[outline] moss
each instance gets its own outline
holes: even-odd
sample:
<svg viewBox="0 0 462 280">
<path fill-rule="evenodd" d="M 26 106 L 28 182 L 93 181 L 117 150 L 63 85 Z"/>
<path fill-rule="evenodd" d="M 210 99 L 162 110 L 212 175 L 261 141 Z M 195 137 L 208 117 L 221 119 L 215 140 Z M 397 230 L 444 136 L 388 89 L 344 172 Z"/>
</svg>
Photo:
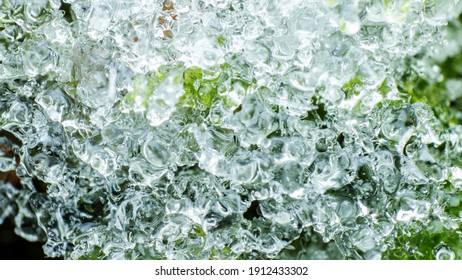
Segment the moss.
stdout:
<svg viewBox="0 0 462 280">
<path fill-rule="evenodd" d="M 87 255 L 82 256 L 78 259 L 81 260 L 99 260 L 104 259 L 105 255 L 100 247 L 97 246 Z"/>
<path fill-rule="evenodd" d="M 382 258 L 387 259 L 425 260 L 431 260 L 436 259 L 436 254 L 440 248 L 445 247 L 451 250 L 454 254 L 454 259 L 462 259 L 462 223 L 459 221 L 462 214 L 462 193 L 453 186 L 449 181 L 441 186 L 439 195 L 444 195 L 444 197 L 441 210 L 447 215 L 455 220 L 456 224 L 445 225 L 445 221 L 441 220 L 436 216 L 430 219 L 430 221 L 414 222 L 413 227 L 410 231 L 407 226 L 397 228 L 392 243 L 394 246 L 383 253 Z"/>
<path fill-rule="evenodd" d="M 460 113 L 462 98 L 454 98 L 449 95 L 447 82 L 450 80 L 458 80 L 462 79 L 462 52 L 454 56 L 450 57 L 440 63 L 434 65 L 441 69 L 440 73 L 443 77 L 442 81 L 430 82 L 424 77 L 419 76 L 418 73 L 413 72 L 405 73 L 398 81 L 398 90 L 410 96 L 410 103 L 422 102 L 431 106 L 435 115 L 442 123 L 446 127 L 462 124 L 462 116 Z"/>
<path fill-rule="evenodd" d="M 225 40 L 224 36 L 221 35 L 217 37 L 217 44 L 220 46 L 224 46 L 226 42 L 226 38 Z"/>
<path fill-rule="evenodd" d="M 445 246 L 455 253 L 455 259 L 462 259 L 462 244 L 461 240 L 462 236 L 460 229 L 448 229 L 441 226 L 439 221 L 434 221 L 430 226 L 426 225 L 422 225 L 422 228 L 407 232 L 400 230 L 396 236 L 395 241 L 395 246 L 382 254 L 382 259 L 421 260 L 432 260 L 436 259 L 437 250 Z"/>
<path fill-rule="evenodd" d="M 234 106 L 233 102 L 230 99 L 220 95 L 218 91 L 218 86 L 228 79 L 227 73 L 222 73 L 214 78 L 204 78 L 204 73 L 202 69 L 194 66 L 187 69 L 184 73 L 184 82 L 183 87 L 185 92 L 178 102 L 177 106 L 182 107 L 190 107 L 204 111 L 208 111 L 213 103 L 216 101 L 221 100 L 226 107 L 230 108 Z M 225 69 L 230 66 L 223 65 L 219 68 Z M 213 76 L 212 74 L 207 76 Z"/>
<path fill-rule="evenodd" d="M 200 225 L 196 225 L 193 229 L 192 232 L 190 232 L 189 236 L 190 238 L 205 237 L 206 235 L 203 229 Z"/>
<path fill-rule="evenodd" d="M 456 80 L 460 81 L 462 78 L 462 50 L 460 52 L 447 58 L 441 62 L 435 62 L 434 66 L 438 68 L 442 77 L 440 80 L 433 82 L 429 79 L 412 70 L 405 73 L 398 79 L 398 88 L 400 92 L 407 94 L 410 98 L 410 103 L 420 102 L 425 103 L 432 107 L 433 112 L 445 127 L 457 125 L 462 125 L 462 116 L 461 112 L 462 106 L 462 97 L 452 96 L 448 90 L 449 86 L 447 81 Z M 458 23 L 452 22 L 448 24 L 448 31 L 458 30 Z M 429 6 L 436 6 L 436 1 L 429 0 L 424 3 Z M 462 17 L 459 17 L 459 23 L 462 22 Z M 420 59 L 418 54 L 414 59 Z"/>
<path fill-rule="evenodd" d="M 385 7 L 388 8 L 390 3 L 391 3 L 391 0 L 384 0 Z"/>
<path fill-rule="evenodd" d="M 345 93 L 346 97 L 346 98 L 350 98 L 354 95 L 358 95 L 361 87 L 364 83 L 362 80 L 362 76 L 358 74 L 357 74 L 349 81 L 343 85 L 341 89 Z"/>
<path fill-rule="evenodd" d="M 178 73 L 183 73 L 183 66 L 181 65 L 166 67 L 168 66 L 162 66 L 155 72 L 153 72 L 145 76 L 139 75 L 135 77 L 133 84 L 133 91 L 129 92 L 124 98 L 132 105 L 137 104 L 137 99 L 141 99 L 141 106 L 147 109 L 147 102 L 149 98 L 154 92 L 156 87 L 160 85 L 165 79 L 171 75 L 174 75 L 174 83 L 182 83 L 182 77 Z"/>
<path fill-rule="evenodd" d="M 387 83 L 387 79 L 384 79 L 380 86 L 378 87 L 378 91 L 380 92 L 382 96 L 386 96 L 391 90 Z"/>
</svg>

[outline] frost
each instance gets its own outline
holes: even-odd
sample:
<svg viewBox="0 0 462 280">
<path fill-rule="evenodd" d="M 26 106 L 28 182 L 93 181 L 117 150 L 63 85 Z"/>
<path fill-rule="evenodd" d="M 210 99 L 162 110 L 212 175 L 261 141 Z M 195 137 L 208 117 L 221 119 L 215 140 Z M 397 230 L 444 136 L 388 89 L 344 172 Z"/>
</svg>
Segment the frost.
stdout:
<svg viewBox="0 0 462 280">
<path fill-rule="evenodd" d="M 222 1 L 42 0 L 38 1 L 2 1 L 0 17 L 0 174 L 0 222 L 9 217 L 14 219 L 17 234 L 31 241 L 45 240 L 44 252 L 49 257 L 115 259 L 263 259 L 415 258 L 462 259 L 461 212 L 462 125 L 461 104 L 461 43 L 460 1 L 395 0 L 391 1 L 316 1 L 228 0 Z M 14 172 L 21 182 L 14 185 L 5 176 Z"/>
</svg>

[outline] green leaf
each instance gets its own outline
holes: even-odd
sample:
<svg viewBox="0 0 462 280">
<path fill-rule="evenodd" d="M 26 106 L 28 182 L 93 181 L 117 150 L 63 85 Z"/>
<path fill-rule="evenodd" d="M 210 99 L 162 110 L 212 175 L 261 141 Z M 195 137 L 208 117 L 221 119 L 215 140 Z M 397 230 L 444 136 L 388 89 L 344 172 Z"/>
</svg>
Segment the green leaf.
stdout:
<svg viewBox="0 0 462 280">
<path fill-rule="evenodd" d="M 378 91 L 383 95 L 381 96 L 386 96 L 391 90 L 389 86 L 387 84 L 387 79 L 384 79 L 380 86 L 379 85 Z"/>
<path fill-rule="evenodd" d="M 221 35 L 217 37 L 217 44 L 220 46 L 224 46 L 226 41 L 224 37 L 224 36 Z"/>
<path fill-rule="evenodd" d="M 362 80 L 362 76 L 358 74 L 357 74 L 349 81 L 342 86 L 342 89 L 348 99 L 354 95 L 358 95 L 360 91 L 360 87 L 365 83 Z"/>
<path fill-rule="evenodd" d="M 147 109 L 147 103 L 150 97 L 155 91 L 156 87 L 163 83 L 168 77 L 173 75 L 173 82 L 179 84 L 183 82 L 183 78 L 182 75 L 184 67 L 181 65 L 177 65 L 175 66 L 162 66 L 158 68 L 158 70 L 147 75 L 139 75 L 134 78 L 133 87 L 133 91 L 126 94 L 125 99 L 130 103 L 128 104 L 134 105 L 139 101 L 142 108 Z"/>
</svg>

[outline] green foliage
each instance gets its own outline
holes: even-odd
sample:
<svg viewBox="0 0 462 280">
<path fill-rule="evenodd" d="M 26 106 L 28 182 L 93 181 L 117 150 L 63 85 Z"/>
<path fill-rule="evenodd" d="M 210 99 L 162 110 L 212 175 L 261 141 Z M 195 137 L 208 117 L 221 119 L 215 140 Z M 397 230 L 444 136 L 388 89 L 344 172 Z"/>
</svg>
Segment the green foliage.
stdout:
<svg viewBox="0 0 462 280">
<path fill-rule="evenodd" d="M 455 259 L 462 259 L 462 244 L 461 240 L 462 236 L 461 228 L 455 229 L 443 227 L 439 221 L 435 220 L 429 226 L 423 225 L 419 228 L 412 231 L 398 230 L 396 233 L 395 244 L 394 248 L 390 248 L 381 255 L 383 259 L 419 260 L 433 260 L 437 258 L 438 250 L 445 248 L 453 252 Z"/>
<path fill-rule="evenodd" d="M 218 86 L 224 82 L 227 78 L 226 74 L 222 73 L 215 77 L 212 75 L 207 75 L 213 78 L 204 78 L 204 74 L 201 68 L 193 66 L 187 69 L 184 73 L 184 84 L 183 82 L 184 95 L 180 99 L 177 105 L 180 107 L 189 107 L 201 110 L 202 111 L 208 111 L 214 102 L 220 100 L 226 105 L 231 105 L 231 101 L 227 98 L 219 94 L 218 90 Z"/>
<path fill-rule="evenodd" d="M 183 70 L 183 66 L 161 66 L 157 71 L 145 76 L 140 75 L 135 77 L 133 85 L 133 91 L 129 92 L 125 97 L 129 104 L 133 105 L 138 102 L 140 102 L 142 107 L 147 110 L 147 103 L 149 98 L 154 92 L 156 87 L 160 85 L 165 79 L 171 75 L 174 75 L 174 83 L 182 83 L 182 78 L 181 74 Z"/>
<path fill-rule="evenodd" d="M 218 36 L 217 39 L 217 44 L 220 46 L 224 46 L 226 42 L 226 38 L 225 40 L 224 36 L 220 35 L 222 36 Z"/>
<path fill-rule="evenodd" d="M 388 8 L 389 4 L 390 4 L 391 0 L 384 0 L 385 7 Z"/>
<path fill-rule="evenodd" d="M 443 202 L 439 207 L 434 210 L 435 215 L 428 221 L 418 221 L 414 222 L 411 228 L 405 224 L 397 227 L 392 238 L 394 246 L 387 249 L 382 255 L 383 259 L 429 260 L 433 260 L 443 256 L 437 256 L 440 249 L 453 253 L 454 259 L 462 259 L 462 194 L 459 189 L 447 181 L 438 191 L 438 196 L 444 197 Z M 445 212 L 443 213 L 448 216 L 453 220 L 441 219 L 438 215 L 438 211 Z"/>
<path fill-rule="evenodd" d="M 435 81 L 426 77 L 422 77 L 416 72 L 412 70 L 405 73 L 398 82 L 398 87 L 401 92 L 409 95 L 411 103 L 420 102 L 430 105 L 436 116 L 446 127 L 462 124 L 462 94 L 453 94 L 456 89 L 452 88 L 451 81 L 461 81 L 462 77 L 462 51 L 452 56 L 448 57 L 443 61 L 434 65 L 440 70 L 442 79 Z"/>
<path fill-rule="evenodd" d="M 342 89 L 346 96 L 346 98 L 350 98 L 354 95 L 358 95 L 360 92 L 361 87 L 364 83 L 362 79 L 363 79 L 361 75 L 357 74 L 349 81 L 342 86 Z"/>
<path fill-rule="evenodd" d="M 190 233 L 190 237 L 193 238 L 201 237 L 205 237 L 206 235 L 203 229 L 200 225 L 196 225 L 193 229 L 192 233 L 191 231 Z"/>
<path fill-rule="evenodd" d="M 156 88 L 160 85 L 169 77 L 173 77 L 173 84 L 183 84 L 184 94 L 178 99 L 177 108 L 190 108 L 197 109 L 201 111 L 208 111 L 213 102 L 221 99 L 226 106 L 231 107 L 233 103 L 227 98 L 218 94 L 218 86 L 227 78 L 226 74 L 221 74 L 215 77 L 212 73 L 207 73 L 210 78 L 204 78 L 204 71 L 199 67 L 193 66 L 186 69 L 181 65 L 179 66 L 162 66 L 157 71 L 145 76 L 136 76 L 133 85 L 133 90 L 126 95 L 125 98 L 131 106 L 138 104 L 147 111 L 147 104 L 149 99 L 155 92 Z M 223 65 L 222 69 L 226 69 L 227 65 Z"/>
<path fill-rule="evenodd" d="M 97 246 L 87 255 L 82 256 L 78 259 L 81 260 L 99 260 L 104 259 L 105 255 L 100 247 Z"/>
<path fill-rule="evenodd" d="M 381 96 L 386 96 L 391 90 L 389 86 L 387 84 L 387 79 L 384 79 L 384 80 L 378 88 L 378 91 L 383 95 Z"/>
</svg>

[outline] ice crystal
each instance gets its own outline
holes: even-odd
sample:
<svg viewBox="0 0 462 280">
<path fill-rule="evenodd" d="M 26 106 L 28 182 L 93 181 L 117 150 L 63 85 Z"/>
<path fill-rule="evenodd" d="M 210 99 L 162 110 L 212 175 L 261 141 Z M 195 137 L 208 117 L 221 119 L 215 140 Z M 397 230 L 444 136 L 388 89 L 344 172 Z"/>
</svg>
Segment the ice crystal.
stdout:
<svg viewBox="0 0 462 280">
<path fill-rule="evenodd" d="M 7 180 L 0 181 L 0 221 L 14 217 L 17 234 L 31 241 L 44 240 L 44 252 L 48 257 L 115 259 L 232 259 L 291 258 L 300 259 L 367 258 L 426 258 L 447 259 L 462 258 L 462 223 L 461 100 L 462 96 L 460 22 L 455 20 L 462 8 L 460 0 L 353 0 L 282 1 L 266 0 L 63 0 L 3 1 L 0 8 L 0 37 L 0 172 L 15 172 L 21 183 L 14 186 Z"/>
</svg>

